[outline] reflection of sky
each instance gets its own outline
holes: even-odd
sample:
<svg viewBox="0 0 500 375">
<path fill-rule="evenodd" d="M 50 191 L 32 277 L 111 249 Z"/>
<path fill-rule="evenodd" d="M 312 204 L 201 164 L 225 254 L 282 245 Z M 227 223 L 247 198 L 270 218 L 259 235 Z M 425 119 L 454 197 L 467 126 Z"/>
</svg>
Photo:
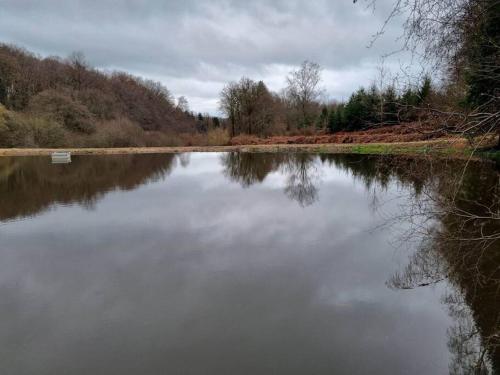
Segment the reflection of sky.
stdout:
<svg viewBox="0 0 500 375">
<path fill-rule="evenodd" d="M 89 211 L 77 205 L 56 208 L 37 217 L 0 226 L 0 368 L 13 374 L 95 373 L 118 374 L 181 373 L 190 374 L 259 373 L 414 374 L 447 372 L 446 330 L 450 323 L 439 301 L 439 292 L 432 289 L 398 292 L 387 289 L 384 283 L 408 256 L 387 245 L 391 235 L 387 230 L 371 231 L 383 220 L 370 208 L 370 196 L 343 171 L 317 163 L 322 182 L 319 186 L 319 201 L 305 209 L 282 194 L 286 177 L 278 172 L 270 174 L 263 183 L 243 189 L 223 176 L 218 154 L 193 154 L 188 168 L 178 167 L 165 179 L 128 191 L 110 192 Z M 393 213 L 401 202 L 389 201 L 383 209 Z M 389 187 L 386 197 L 395 192 L 395 187 Z"/>
</svg>

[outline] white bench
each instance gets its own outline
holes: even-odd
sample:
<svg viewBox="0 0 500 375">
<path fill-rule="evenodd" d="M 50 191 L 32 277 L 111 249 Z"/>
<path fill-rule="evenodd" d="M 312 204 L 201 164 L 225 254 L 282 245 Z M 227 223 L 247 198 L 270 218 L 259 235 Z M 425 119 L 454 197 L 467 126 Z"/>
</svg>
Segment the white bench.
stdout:
<svg viewBox="0 0 500 375">
<path fill-rule="evenodd" d="M 55 152 L 51 154 L 52 163 L 55 164 L 67 163 L 71 163 L 71 153 L 69 152 Z"/>
</svg>

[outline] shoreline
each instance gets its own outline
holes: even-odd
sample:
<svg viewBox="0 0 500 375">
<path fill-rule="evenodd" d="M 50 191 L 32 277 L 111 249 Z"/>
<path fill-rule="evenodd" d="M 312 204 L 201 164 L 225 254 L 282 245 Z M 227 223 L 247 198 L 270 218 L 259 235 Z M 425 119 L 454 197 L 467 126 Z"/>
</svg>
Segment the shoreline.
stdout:
<svg viewBox="0 0 500 375">
<path fill-rule="evenodd" d="M 277 152 L 303 152 L 332 154 L 351 153 L 356 154 L 421 155 L 452 156 L 460 158 L 469 157 L 471 150 L 463 139 L 443 139 L 428 141 L 385 143 L 360 143 L 338 144 L 334 143 L 322 144 L 271 144 L 216 146 L 145 147 L 105 148 L 20 148 L 0 149 L 0 157 L 15 156 L 44 156 L 59 151 L 65 151 L 70 152 L 74 155 L 113 155 L 136 154 L 171 153 L 202 152 L 248 152 L 252 153 Z"/>
</svg>

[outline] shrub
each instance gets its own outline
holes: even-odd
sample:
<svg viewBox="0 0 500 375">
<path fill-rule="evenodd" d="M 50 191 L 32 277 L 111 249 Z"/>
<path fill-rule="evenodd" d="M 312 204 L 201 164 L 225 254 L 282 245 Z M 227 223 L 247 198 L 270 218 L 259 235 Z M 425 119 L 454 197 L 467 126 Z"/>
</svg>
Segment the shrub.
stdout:
<svg viewBox="0 0 500 375">
<path fill-rule="evenodd" d="M 261 142 L 259 138 L 255 135 L 241 134 L 231 139 L 230 142 L 231 145 L 247 145 L 258 144 Z"/>
<path fill-rule="evenodd" d="M 96 132 L 89 140 L 89 145 L 93 147 L 142 147 L 146 145 L 144 131 L 139 126 L 128 119 L 124 118 L 119 118 L 117 119 L 101 123 Z"/>
<path fill-rule="evenodd" d="M 164 147 L 168 146 L 175 147 L 184 145 L 184 142 L 179 135 L 171 132 L 168 133 L 159 131 L 145 131 L 145 141 L 147 147 Z"/>
<path fill-rule="evenodd" d="M 116 99 L 113 95 L 96 89 L 86 89 L 78 92 L 78 100 L 87 107 L 90 112 L 99 120 L 110 120 L 114 118 L 117 112 L 119 112 L 118 103 L 117 105 Z"/>
<path fill-rule="evenodd" d="M 228 145 L 230 141 L 230 137 L 228 131 L 224 129 L 219 128 L 215 128 L 208 131 L 207 136 L 207 144 L 210 146 L 224 145 Z"/>
<path fill-rule="evenodd" d="M 4 123 L 6 118 L 8 114 L 8 110 L 1 104 L 0 105 L 0 125 Z"/>
<path fill-rule="evenodd" d="M 182 135 L 182 145 L 185 146 L 206 146 L 207 144 L 207 138 L 206 134 L 202 134 L 197 132 L 193 133 L 187 133 Z"/>
<path fill-rule="evenodd" d="M 6 124 L 7 118 L 7 112 L 5 108 L 0 103 L 0 147 L 10 147 L 8 144 L 9 130 Z"/>
<path fill-rule="evenodd" d="M 69 95 L 65 93 L 60 93 L 53 90 L 47 90 L 38 94 L 31 99 L 29 106 L 29 111 L 34 115 L 50 118 L 64 125 L 65 128 L 71 131 L 81 132 L 87 134 L 92 134 L 95 130 L 95 126 L 93 122 L 93 116 L 85 105 L 74 99 Z"/>
<path fill-rule="evenodd" d="M 27 127 L 32 129 L 34 142 L 38 147 L 61 147 L 65 146 L 65 132 L 63 126 L 59 123 L 51 119 L 43 118 L 26 117 L 24 121 L 27 125 Z"/>
<path fill-rule="evenodd" d="M 3 147 L 36 147 L 33 135 L 33 130 L 26 121 L 23 121 L 23 115 L 17 114 L 12 112 L 8 112 L 7 115 L 3 116 L 3 120 L 0 124 L 0 145 Z"/>
<path fill-rule="evenodd" d="M 65 139 L 65 133 L 62 125 L 50 119 L 33 117 L 28 115 L 6 111 L 4 107 L 0 107 L 0 147 L 60 147 L 64 145 Z"/>
</svg>

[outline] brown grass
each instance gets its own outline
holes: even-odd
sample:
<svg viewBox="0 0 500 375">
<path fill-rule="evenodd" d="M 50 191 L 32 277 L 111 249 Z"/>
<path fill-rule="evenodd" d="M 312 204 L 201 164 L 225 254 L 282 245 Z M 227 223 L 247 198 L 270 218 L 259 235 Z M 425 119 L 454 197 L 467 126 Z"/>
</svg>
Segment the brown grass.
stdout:
<svg viewBox="0 0 500 375">
<path fill-rule="evenodd" d="M 442 131 L 436 131 L 435 128 L 418 123 L 409 123 L 409 124 L 380 127 L 354 132 L 341 132 L 330 134 L 291 135 L 283 136 L 273 136 L 266 138 L 259 138 L 255 136 L 245 135 L 240 135 L 231 139 L 231 145 L 281 144 L 327 144 L 331 143 L 344 144 L 388 143 L 407 142 L 425 141 L 433 139 L 445 138 L 446 134 Z"/>
</svg>

